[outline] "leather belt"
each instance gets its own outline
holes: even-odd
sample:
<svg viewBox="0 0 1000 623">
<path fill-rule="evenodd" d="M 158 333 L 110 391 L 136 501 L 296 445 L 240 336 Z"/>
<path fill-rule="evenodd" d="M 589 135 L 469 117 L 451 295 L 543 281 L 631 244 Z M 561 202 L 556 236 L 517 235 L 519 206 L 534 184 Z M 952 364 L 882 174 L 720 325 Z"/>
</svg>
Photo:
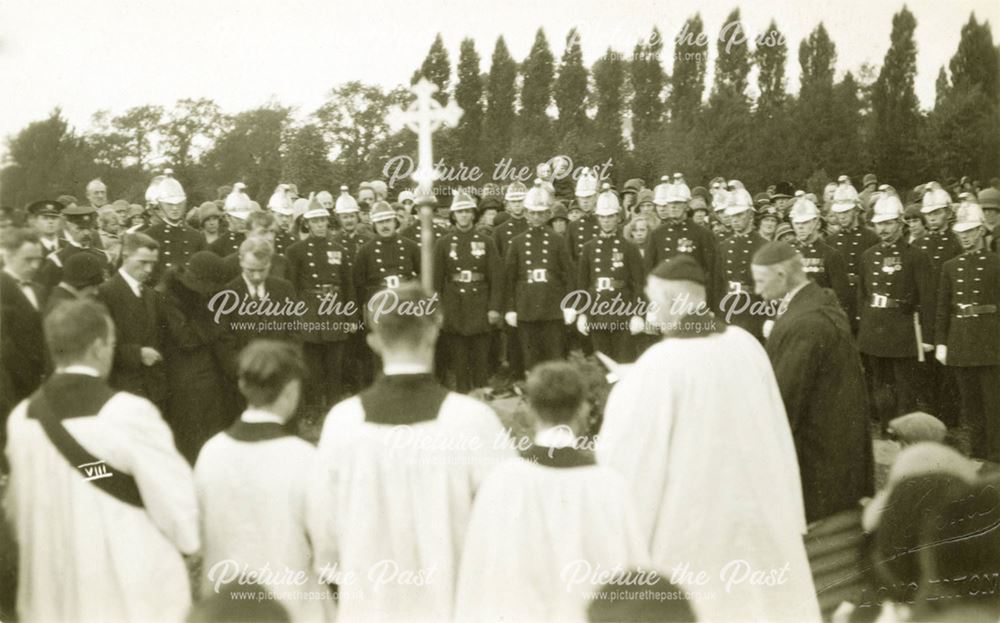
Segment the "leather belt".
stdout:
<svg viewBox="0 0 1000 623">
<path fill-rule="evenodd" d="M 607 277 L 598 277 L 595 281 L 595 289 L 598 291 L 603 291 L 607 290 L 620 289 L 624 287 L 625 283 L 623 280 L 618 280 Z"/>
<path fill-rule="evenodd" d="M 311 294 L 320 295 L 324 295 L 333 293 L 336 288 L 333 284 L 327 284 L 318 287 L 310 288 L 305 290 L 306 293 Z"/>
<path fill-rule="evenodd" d="M 464 270 L 451 275 L 451 282 L 466 283 L 481 282 L 486 280 L 486 276 L 482 273 L 474 272 L 468 270 Z"/>
<path fill-rule="evenodd" d="M 998 308 L 997 305 L 991 305 L 958 304 L 954 306 L 952 315 L 956 317 L 972 317 L 989 314 L 997 313 Z"/>
<path fill-rule="evenodd" d="M 885 295 L 877 294 L 872 294 L 870 302 L 870 307 L 883 309 L 888 308 L 896 308 L 900 307 L 900 302 Z"/>
</svg>

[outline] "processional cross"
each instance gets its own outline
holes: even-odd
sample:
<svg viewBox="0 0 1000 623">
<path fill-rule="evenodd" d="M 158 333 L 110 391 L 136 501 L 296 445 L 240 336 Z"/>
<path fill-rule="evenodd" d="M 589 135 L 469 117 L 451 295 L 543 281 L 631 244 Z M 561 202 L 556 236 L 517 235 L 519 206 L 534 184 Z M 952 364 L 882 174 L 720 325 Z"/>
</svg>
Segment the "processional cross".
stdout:
<svg viewBox="0 0 1000 623">
<path fill-rule="evenodd" d="M 433 273 L 432 269 L 433 253 L 433 213 L 436 201 L 433 191 L 433 182 L 439 175 L 434 167 L 432 152 L 432 138 L 434 131 L 444 126 L 455 127 L 464 112 L 451 98 L 445 107 L 432 97 L 439 88 L 423 77 L 410 91 L 416 96 L 415 102 L 406 109 L 394 108 L 388 112 L 387 121 L 393 130 L 397 130 L 405 126 L 415 132 L 418 138 L 418 166 L 412 177 L 418 183 L 414 205 L 418 207 L 421 226 L 421 283 L 427 292 L 433 292 Z"/>
</svg>

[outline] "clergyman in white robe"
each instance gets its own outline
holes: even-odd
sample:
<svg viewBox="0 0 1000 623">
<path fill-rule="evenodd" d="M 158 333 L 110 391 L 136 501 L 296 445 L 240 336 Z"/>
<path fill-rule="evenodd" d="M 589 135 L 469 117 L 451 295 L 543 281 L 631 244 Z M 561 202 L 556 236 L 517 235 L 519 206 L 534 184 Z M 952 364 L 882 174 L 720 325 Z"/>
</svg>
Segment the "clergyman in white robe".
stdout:
<svg viewBox="0 0 1000 623">
<path fill-rule="evenodd" d="M 93 367 L 79 365 L 66 367 L 44 383 L 41 390 L 52 389 L 52 401 L 62 413 L 73 412 L 61 423 L 79 445 L 120 472 L 134 477 L 143 506 L 129 505 L 95 486 L 54 447 L 37 419 L 28 418 L 28 400 L 23 401 L 10 413 L 7 450 L 12 476 L 3 502 L 19 546 L 18 612 L 21 621 L 182 621 L 191 603 L 189 577 L 182 554 L 194 554 L 199 548 L 197 504 L 191 469 L 175 448 L 171 432 L 152 402 L 132 394 L 119 391 L 104 402 L 103 394 L 111 392 Z M 89 405 L 101 405 L 91 414 L 78 413 Z"/>
<path fill-rule="evenodd" d="M 819 621 L 820 613 L 803 541 L 806 527 L 796 453 L 782 399 L 766 351 L 750 333 L 705 315 L 694 314 L 673 319 L 670 333 L 642 355 L 610 392 L 597 445 L 598 463 L 616 468 L 627 478 L 636 505 L 640 527 L 649 545 L 653 565 L 673 583 L 688 590 L 698 618 L 707 621 Z M 681 264 L 663 265 L 651 273 L 646 293 L 665 310 L 671 307 L 674 292 L 651 292 L 676 276 L 698 280 L 700 269 L 692 269 L 693 260 L 682 255 Z M 679 290 L 697 295 L 686 303 L 694 307 L 705 298 L 703 288 L 683 286 Z"/>
<path fill-rule="evenodd" d="M 539 431 L 532 446 L 521 457 L 509 459 L 490 474 L 477 494 L 463 555 L 456 602 L 456 621 L 585 621 L 588 602 L 614 574 L 647 565 L 646 545 L 636 526 L 629 490 L 623 477 L 613 469 L 595 464 L 592 452 L 574 447 L 576 439 L 569 427 L 559 426 Z"/>
<path fill-rule="evenodd" d="M 394 367 L 387 359 L 384 376 L 365 391 L 334 406 L 325 420 L 318 448 L 319 454 L 316 480 L 310 494 L 310 520 L 316 540 L 318 570 L 339 585 L 338 613 L 346 621 L 446 621 L 452 618 L 457 572 L 474 495 L 488 472 L 503 459 L 515 455 L 497 416 L 486 404 L 439 387 L 428 367 Z"/>
</svg>

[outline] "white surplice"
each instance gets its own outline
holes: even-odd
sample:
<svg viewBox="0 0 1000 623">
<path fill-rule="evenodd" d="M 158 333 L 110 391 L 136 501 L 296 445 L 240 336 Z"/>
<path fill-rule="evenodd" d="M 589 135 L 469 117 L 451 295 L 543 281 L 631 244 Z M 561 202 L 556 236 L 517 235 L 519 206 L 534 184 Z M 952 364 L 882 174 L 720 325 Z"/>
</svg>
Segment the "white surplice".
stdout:
<svg viewBox="0 0 1000 623">
<path fill-rule="evenodd" d="M 269 426 L 279 429 L 281 420 L 253 417 L 264 412 L 249 409 L 230 430 L 248 432 L 236 439 L 228 430 L 213 436 L 201 449 L 194 470 L 202 521 L 204 552 L 201 582 L 201 598 L 208 597 L 227 583 L 246 584 L 254 580 L 267 587 L 289 612 L 293 621 L 320 621 L 333 616 L 332 596 L 312 569 L 312 549 L 306 523 L 306 484 L 314 468 L 315 446 L 293 435 L 270 438 L 255 438 L 254 429 Z"/>
<path fill-rule="evenodd" d="M 195 553 L 199 547 L 197 505 L 191 469 L 175 448 L 171 432 L 154 405 L 143 398 L 119 391 L 96 415 L 66 419 L 63 425 L 84 449 L 136 480 L 145 509 L 126 504 L 88 482 L 55 448 L 38 422 L 27 418 L 27 401 L 22 401 L 11 413 L 8 423 L 7 453 L 12 471 L 4 505 L 19 545 L 20 564 L 17 609 L 22 621 L 181 621 L 191 605 L 189 576 L 182 555 Z"/>
<path fill-rule="evenodd" d="M 803 541 L 806 528 L 796 453 L 779 389 L 766 353 L 754 337 L 738 327 L 727 327 L 724 332 L 695 337 L 668 338 L 648 349 L 610 393 L 597 446 L 598 463 L 618 469 L 630 484 L 642 532 L 648 540 L 653 565 L 667 577 L 690 591 L 699 621 L 819 621 L 820 614 Z"/>
<path fill-rule="evenodd" d="M 477 495 L 463 553 L 456 603 L 455 621 L 585 621 L 589 596 L 599 591 L 609 575 L 632 568 L 649 567 L 645 543 L 637 527 L 625 479 L 613 469 L 593 464 L 576 464 L 561 457 L 581 453 L 573 448 L 536 447 L 543 456 L 510 459 L 491 473 Z"/>
<path fill-rule="evenodd" d="M 319 443 L 319 464 L 309 498 L 311 531 L 316 537 L 317 563 L 325 576 L 339 585 L 338 617 L 346 621 L 444 621 L 452 619 L 456 575 L 474 495 L 488 472 L 504 459 L 515 455 L 505 433 L 495 413 L 487 405 L 461 394 L 448 393 L 435 418 L 401 426 L 367 421 L 361 399 L 356 396 L 337 404 L 326 417 Z"/>
</svg>

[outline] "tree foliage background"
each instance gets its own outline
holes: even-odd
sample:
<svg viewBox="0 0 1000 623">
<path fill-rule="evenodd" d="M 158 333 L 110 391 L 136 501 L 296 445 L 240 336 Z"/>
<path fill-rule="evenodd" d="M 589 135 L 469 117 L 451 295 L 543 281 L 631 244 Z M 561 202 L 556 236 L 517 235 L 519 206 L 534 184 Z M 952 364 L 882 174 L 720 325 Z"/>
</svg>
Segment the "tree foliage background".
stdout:
<svg viewBox="0 0 1000 623">
<path fill-rule="evenodd" d="M 986 184 L 1000 173 L 1000 54 L 989 24 L 970 16 L 953 57 L 937 74 L 934 108 L 921 110 L 914 88 L 919 47 L 914 35 L 918 18 L 905 7 L 893 17 L 890 40 L 881 66 L 838 69 L 836 44 L 821 22 L 802 42 L 787 42 L 776 19 L 761 33 L 747 32 L 736 8 L 716 34 L 709 32 L 698 13 L 686 18 L 674 34 L 672 59 L 665 54 L 664 29 L 657 25 L 629 51 L 608 50 L 588 67 L 583 60 L 579 29 L 553 38 L 562 48 L 553 52 L 548 34 L 540 27 L 527 58 L 517 63 L 501 36 L 491 46 L 465 38 L 453 63 L 439 34 L 411 79 L 427 78 L 437 86 L 440 103 L 453 96 L 465 112 L 458 127 L 437 133 L 434 154 L 450 169 L 481 167 L 480 184 L 493 180 L 497 165 L 533 172 L 536 164 L 560 153 L 570 156 L 577 167 L 611 162 L 610 179 L 619 186 L 630 177 L 643 177 L 651 187 L 661 175 L 680 171 L 695 185 L 717 176 L 740 179 L 754 192 L 782 180 L 814 192 L 841 173 L 858 180 L 869 171 L 902 189 L 933 179 L 944 181 L 966 174 Z M 194 202 L 216 198 L 219 186 L 244 181 L 251 195 L 264 204 L 278 182 L 295 182 L 302 193 L 348 185 L 354 192 L 361 181 L 386 178 L 386 164 L 399 156 L 416 157 L 416 139 L 408 129 L 392 133 L 385 119 L 390 108 L 411 102 L 408 90 L 350 82 L 332 87 L 325 102 L 314 111 L 296 110 L 276 101 L 228 116 L 211 99 L 180 99 L 171 107 L 140 105 L 116 115 L 96 110 L 87 129 L 72 128 L 58 109 L 7 138 L 9 152 L 0 172 L 0 203 L 14 206 L 67 193 L 81 197 L 86 181 L 100 176 L 108 185 L 110 197 L 140 202 L 151 175 L 171 166 Z M 799 92 L 787 91 L 787 62 L 800 66 Z M 481 67 L 482 53 L 489 54 L 489 68 Z M 714 67 L 708 67 L 709 49 L 714 49 Z M 393 196 L 409 184 L 397 182 Z"/>
</svg>

